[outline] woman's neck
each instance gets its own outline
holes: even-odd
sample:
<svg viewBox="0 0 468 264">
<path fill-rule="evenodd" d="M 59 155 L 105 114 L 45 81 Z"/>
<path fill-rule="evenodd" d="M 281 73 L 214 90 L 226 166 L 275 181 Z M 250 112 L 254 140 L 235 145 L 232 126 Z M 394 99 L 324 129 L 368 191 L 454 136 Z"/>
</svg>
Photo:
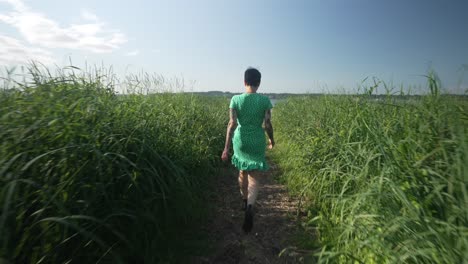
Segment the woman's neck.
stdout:
<svg viewBox="0 0 468 264">
<path fill-rule="evenodd" d="M 246 90 L 246 93 L 256 93 L 258 88 L 259 87 L 245 86 Z"/>
</svg>

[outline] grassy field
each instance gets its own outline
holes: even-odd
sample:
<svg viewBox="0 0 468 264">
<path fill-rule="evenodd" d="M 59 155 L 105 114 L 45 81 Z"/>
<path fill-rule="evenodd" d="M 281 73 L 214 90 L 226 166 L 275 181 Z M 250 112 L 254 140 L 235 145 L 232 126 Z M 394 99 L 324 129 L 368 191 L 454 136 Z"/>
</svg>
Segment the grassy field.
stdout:
<svg viewBox="0 0 468 264">
<path fill-rule="evenodd" d="M 278 144 L 274 159 L 283 171 L 282 179 L 295 194 L 301 197 L 303 209 L 308 215 L 303 227 L 319 237 L 319 243 L 309 242 L 319 263 L 468 263 L 468 103 L 466 98 L 440 95 L 437 82 L 433 81 L 429 83 L 431 94 L 420 97 L 400 97 L 390 96 L 376 100 L 369 95 L 355 96 L 336 95 L 295 98 L 278 104 L 274 110 L 274 124 Z"/>
<path fill-rule="evenodd" d="M 0 262 L 23 263 L 153 263 L 176 260 L 178 256 L 189 254 L 195 238 L 192 232 L 203 219 L 206 210 L 205 189 L 212 176 L 224 143 L 228 99 L 165 93 L 150 95 L 116 95 L 113 83 L 104 83 L 98 76 L 64 74 L 54 77 L 32 68 L 29 82 L 16 89 L 1 89 L 0 94 L 0 229 Z"/>
<path fill-rule="evenodd" d="M 152 83 L 134 87 L 135 94 L 120 95 L 114 91 L 117 84 L 101 73 L 89 74 L 61 73 L 55 76 L 32 67 L 26 81 L 12 90 L 12 82 L 5 82 L 0 92 L 0 263 L 151 263 L 179 261 L 206 246 L 197 230 L 207 215 L 209 184 L 219 161 L 226 129 L 228 100 L 222 97 L 208 97 L 179 93 L 149 93 L 147 88 L 163 84 L 163 79 L 154 79 Z M 315 250 L 315 258 L 322 263 L 461 263 L 468 261 L 468 102 L 466 98 L 440 95 L 437 82 L 431 81 L 429 95 L 416 97 L 372 96 L 372 89 L 362 96 L 332 95 L 295 97 L 278 103 L 272 112 L 278 145 L 272 155 L 282 172 L 282 179 L 293 193 L 301 198 L 302 211 L 308 212 L 303 228 L 314 236 L 303 235 L 301 243 Z M 151 82 L 149 75 L 140 80 L 134 75 L 129 83 Z"/>
</svg>

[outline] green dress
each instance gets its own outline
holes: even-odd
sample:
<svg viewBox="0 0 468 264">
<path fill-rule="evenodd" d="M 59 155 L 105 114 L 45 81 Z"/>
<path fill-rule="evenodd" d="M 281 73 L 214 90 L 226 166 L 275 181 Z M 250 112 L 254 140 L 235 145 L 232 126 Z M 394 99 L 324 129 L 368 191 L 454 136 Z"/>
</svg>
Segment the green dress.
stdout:
<svg viewBox="0 0 468 264">
<path fill-rule="evenodd" d="M 272 104 L 269 98 L 263 95 L 255 93 L 244 93 L 244 94 L 233 96 L 230 103 L 230 108 L 235 109 L 237 114 L 237 127 L 232 138 L 234 154 L 232 157 L 232 164 L 240 170 L 261 170 L 263 171 L 268 169 L 268 165 L 265 158 L 266 140 L 265 133 L 262 125 L 266 110 L 272 109 Z"/>
</svg>

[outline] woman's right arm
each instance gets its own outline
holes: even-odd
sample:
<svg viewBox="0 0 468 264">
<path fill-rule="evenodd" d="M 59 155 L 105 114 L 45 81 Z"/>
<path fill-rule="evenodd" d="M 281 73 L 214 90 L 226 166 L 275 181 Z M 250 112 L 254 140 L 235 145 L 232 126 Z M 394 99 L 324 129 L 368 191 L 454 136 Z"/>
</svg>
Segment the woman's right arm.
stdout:
<svg viewBox="0 0 468 264">
<path fill-rule="evenodd" d="M 237 126 L 237 114 L 235 109 L 232 108 L 231 107 L 229 112 L 230 114 L 230 120 L 228 124 L 227 129 L 226 136 L 225 147 L 222 154 L 222 157 L 221 157 L 223 161 L 227 161 L 228 159 L 228 155 L 230 148 L 231 143 L 233 135 L 234 132 Z"/>
<path fill-rule="evenodd" d="M 271 149 L 274 147 L 275 143 L 273 133 L 273 127 L 271 121 L 271 109 L 267 109 L 265 113 L 264 124 L 265 130 L 269 138 L 269 149 Z"/>
</svg>

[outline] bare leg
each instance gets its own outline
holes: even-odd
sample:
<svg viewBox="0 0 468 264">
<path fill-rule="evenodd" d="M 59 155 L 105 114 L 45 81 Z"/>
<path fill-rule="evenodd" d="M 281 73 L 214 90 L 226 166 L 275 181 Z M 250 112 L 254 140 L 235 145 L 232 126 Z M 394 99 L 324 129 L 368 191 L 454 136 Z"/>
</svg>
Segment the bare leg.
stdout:
<svg viewBox="0 0 468 264">
<path fill-rule="evenodd" d="M 246 208 L 244 222 L 242 227 L 245 232 L 248 233 L 252 230 L 253 226 L 253 222 L 254 215 L 253 208 L 255 204 L 258 193 L 259 185 L 259 179 L 260 173 L 257 171 L 248 171 L 248 193 L 247 206 Z"/>
<path fill-rule="evenodd" d="M 259 185 L 259 177 L 260 173 L 257 171 L 249 171 L 248 174 L 248 199 L 247 204 L 250 205 L 254 206 L 258 195 Z"/>
<path fill-rule="evenodd" d="M 244 200 L 247 200 L 248 198 L 248 194 L 249 178 L 248 173 L 249 172 L 240 170 L 238 180 L 241 194 Z"/>
</svg>

